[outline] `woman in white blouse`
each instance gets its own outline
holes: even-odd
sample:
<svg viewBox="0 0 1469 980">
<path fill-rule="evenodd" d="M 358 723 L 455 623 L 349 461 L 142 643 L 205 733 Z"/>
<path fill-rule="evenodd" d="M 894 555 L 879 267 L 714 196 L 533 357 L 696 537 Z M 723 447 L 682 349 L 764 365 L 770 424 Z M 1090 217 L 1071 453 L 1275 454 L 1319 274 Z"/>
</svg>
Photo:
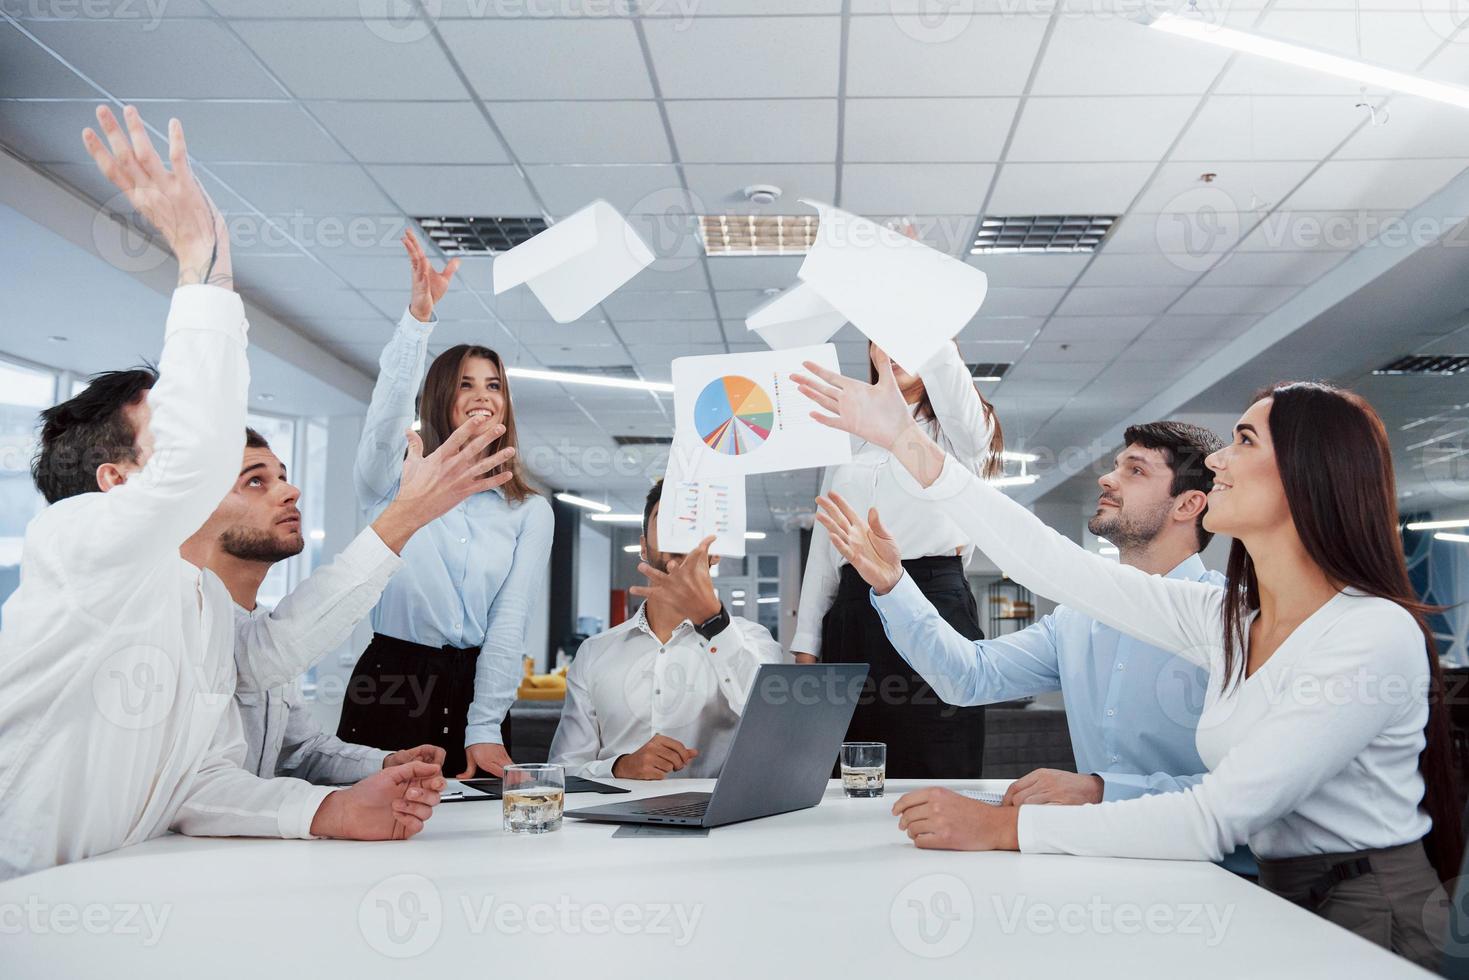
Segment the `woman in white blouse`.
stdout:
<svg viewBox="0 0 1469 980">
<path fill-rule="evenodd" d="M 796 633 L 790 649 L 798 662 L 826 661 L 869 664 L 866 686 L 847 733 L 848 740 L 887 743 L 887 776 L 895 778 L 979 777 L 984 743 L 984 708 L 946 705 L 892 647 L 867 596 L 867 586 L 832 544 L 823 526 L 813 530 L 800 596 Z M 946 621 L 968 639 L 982 639 L 977 607 L 964 572 L 974 550 L 963 530 L 934 507 L 906 492 L 894 475 L 902 471 L 885 448 L 866 441 L 855 447 L 851 463 L 829 469 L 823 480 L 823 493 L 836 492 L 863 507 L 879 507 L 903 545 L 904 567 Z M 999 471 L 1004 439 L 992 408 L 979 393 L 956 345 L 949 344 L 914 373 L 893 366 L 909 419 L 974 475 L 991 476 Z M 869 368 L 876 381 L 873 356 L 882 352 L 869 344 Z"/>
<path fill-rule="evenodd" d="M 1095 805 L 992 807 L 934 788 L 907 794 L 894 805 L 901 826 L 919 847 L 1216 860 L 1246 841 L 1259 860 L 1262 885 L 1422 965 L 1441 956 L 1447 904 L 1439 884 L 1457 873 L 1461 840 L 1455 783 L 1435 645 L 1408 579 L 1396 524 L 1395 484 L 1385 429 L 1371 405 L 1350 392 L 1315 383 L 1279 384 L 1262 392 L 1235 427 L 1233 442 L 1206 460 L 1216 477 L 1204 526 L 1234 537 L 1225 588 L 1152 576 L 1085 552 L 956 463 L 912 424 L 890 370 L 870 386 L 808 365 L 822 380 L 796 376 L 803 391 L 836 416 L 825 422 L 892 449 L 913 481 L 911 488 L 955 521 L 1018 581 L 1148 642 L 1171 649 L 1211 671 L 1196 746 L 1211 771 L 1189 791 Z M 894 579 L 874 554 L 867 524 L 835 520 L 834 542 L 880 584 Z"/>
</svg>

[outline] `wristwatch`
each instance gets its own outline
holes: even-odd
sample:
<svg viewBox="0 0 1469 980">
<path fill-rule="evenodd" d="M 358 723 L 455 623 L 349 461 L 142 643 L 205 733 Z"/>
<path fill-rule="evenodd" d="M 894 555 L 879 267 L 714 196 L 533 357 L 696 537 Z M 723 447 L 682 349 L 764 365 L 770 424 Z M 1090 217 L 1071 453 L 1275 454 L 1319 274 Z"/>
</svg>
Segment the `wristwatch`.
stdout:
<svg viewBox="0 0 1469 980">
<path fill-rule="evenodd" d="M 730 625 L 731 617 L 721 602 L 720 610 L 704 622 L 694 626 L 695 631 L 706 641 L 711 640 Z"/>
</svg>

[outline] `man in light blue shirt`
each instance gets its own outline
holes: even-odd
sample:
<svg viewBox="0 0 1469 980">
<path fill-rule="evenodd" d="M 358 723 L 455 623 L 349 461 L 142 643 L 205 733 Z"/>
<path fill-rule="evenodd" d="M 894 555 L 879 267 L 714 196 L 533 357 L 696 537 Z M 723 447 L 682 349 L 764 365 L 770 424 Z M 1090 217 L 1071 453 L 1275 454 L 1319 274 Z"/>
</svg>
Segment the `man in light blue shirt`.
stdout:
<svg viewBox="0 0 1469 980">
<path fill-rule="evenodd" d="M 1195 734 L 1207 681 L 1206 672 L 1169 651 L 1152 647 L 1063 605 L 1025 630 L 985 640 L 969 641 L 947 624 L 903 571 L 896 546 L 873 513 L 865 524 L 824 501 L 820 518 L 853 553 L 843 553 L 873 589 L 872 598 L 891 644 L 946 702 L 960 706 L 988 704 L 1058 690 L 1063 694 L 1077 773 L 1039 768 L 1013 783 L 1004 803 L 1092 804 L 1188 788 L 1201 780 L 1205 768 L 1195 748 Z M 1100 496 L 1088 529 L 1118 547 L 1120 562 L 1168 577 L 1223 584 L 1224 577 L 1206 569 L 1198 554 L 1213 536 L 1201 526 L 1212 476 L 1202 461 L 1222 444 L 1214 434 L 1195 425 L 1166 421 L 1130 426 L 1112 471 L 1099 478 Z M 1233 870 L 1254 872 L 1246 853 L 1225 862 Z"/>
</svg>

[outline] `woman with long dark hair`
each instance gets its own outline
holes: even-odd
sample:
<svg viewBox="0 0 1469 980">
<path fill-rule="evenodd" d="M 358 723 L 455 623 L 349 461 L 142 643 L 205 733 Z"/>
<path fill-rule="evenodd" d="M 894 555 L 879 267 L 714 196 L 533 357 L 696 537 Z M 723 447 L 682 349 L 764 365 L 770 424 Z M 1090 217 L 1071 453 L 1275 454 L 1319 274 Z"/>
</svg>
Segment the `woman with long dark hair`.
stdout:
<svg viewBox="0 0 1469 980">
<path fill-rule="evenodd" d="M 820 524 L 813 529 L 801 591 L 796 631 L 791 650 L 799 662 L 825 661 L 869 664 L 869 675 L 846 736 L 849 740 L 887 743 L 887 775 L 894 778 L 959 778 L 980 776 L 984 744 L 984 707 L 946 705 L 890 644 L 862 579 L 834 546 Z M 904 567 L 946 621 L 969 640 L 983 639 L 977 607 L 964 571 L 975 551 L 963 531 L 934 508 L 912 497 L 903 487 L 904 476 L 885 448 L 865 442 L 854 447 L 852 462 L 829 469 L 822 482 L 823 493 L 837 492 L 863 507 L 878 507 L 889 519 L 903 544 Z M 999 473 L 1004 438 L 992 406 L 981 395 L 955 344 L 946 344 L 928 363 L 912 371 L 893 368 L 910 419 L 970 471 L 985 478 Z M 869 369 L 875 382 L 877 346 L 869 344 Z"/>
<path fill-rule="evenodd" d="M 511 479 L 498 489 L 477 493 L 420 530 L 402 550 L 403 567 L 391 578 L 371 616 L 375 635 L 357 664 L 348 687 L 337 735 L 346 740 L 385 748 L 402 744 L 436 744 L 446 749 L 445 775 L 466 779 L 482 769 L 499 776 L 511 761 L 508 711 L 521 677 L 528 617 L 545 579 L 553 532 L 552 509 L 525 479 L 518 455 L 510 459 Z M 459 343 L 437 356 L 423 376 L 429 338 L 437 321 L 432 309 L 445 292 L 459 260 L 435 270 L 410 232 L 403 240 L 412 264 L 412 294 L 409 307 L 383 353 L 356 460 L 355 476 L 360 504 L 372 517 L 393 499 L 416 408 L 423 453 L 431 453 L 456 429 L 478 417 L 505 430 L 486 450 L 486 455 L 517 446 L 515 412 L 503 361 L 492 348 Z"/>
<path fill-rule="evenodd" d="M 1407 577 L 1397 524 L 1395 485 L 1387 436 L 1378 414 L 1358 395 L 1323 384 L 1286 382 L 1262 391 L 1235 427 L 1233 442 L 1206 460 L 1216 475 L 1204 527 L 1234 537 L 1226 587 L 1155 577 L 1088 553 L 950 460 L 906 416 L 892 371 L 880 363 L 880 380 L 871 386 L 807 365 L 821 380 L 797 375 L 802 390 L 837 417 L 821 420 L 889 447 L 931 499 L 1017 580 L 1113 626 L 1205 666 L 1211 673 L 1196 744 L 1210 772 L 1189 791 L 1094 805 L 991 807 L 934 787 L 907 794 L 894 805 L 901 827 L 921 847 L 1215 860 L 1246 841 L 1258 859 L 1262 885 L 1424 966 L 1441 956 L 1447 905 L 1440 883 L 1457 874 L 1462 840 L 1436 646 Z M 866 526 L 848 520 L 833 537 L 858 560 L 866 561 Z"/>
</svg>

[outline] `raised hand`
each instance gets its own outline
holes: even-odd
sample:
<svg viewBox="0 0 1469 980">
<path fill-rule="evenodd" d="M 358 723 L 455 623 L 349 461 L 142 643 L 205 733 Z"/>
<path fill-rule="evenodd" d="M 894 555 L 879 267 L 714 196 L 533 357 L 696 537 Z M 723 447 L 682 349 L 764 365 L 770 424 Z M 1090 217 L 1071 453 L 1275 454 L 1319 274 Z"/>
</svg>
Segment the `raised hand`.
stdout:
<svg viewBox="0 0 1469 980">
<path fill-rule="evenodd" d="M 385 769 L 325 798 L 313 819 L 311 831 L 312 836 L 362 840 L 404 839 L 420 832 L 440 799 L 440 792 L 446 784 L 437 766 L 420 761 Z"/>
<path fill-rule="evenodd" d="M 613 777 L 646 780 L 662 780 L 671 772 L 683 770 L 699 753 L 697 749 L 691 748 L 672 738 L 661 734 L 655 734 L 648 742 L 634 752 L 622 755 L 615 761 L 612 771 Z"/>
<path fill-rule="evenodd" d="M 108 106 L 99 106 L 95 113 L 107 144 L 89 127 L 82 132 L 83 143 L 104 176 L 128 197 L 129 202 L 161 235 L 180 263 L 179 285 L 205 283 L 233 288 L 227 231 L 223 218 L 191 170 L 182 125 L 176 118 L 169 121 L 170 169 L 163 166 L 135 106 L 124 107 L 125 133 Z"/>
<path fill-rule="evenodd" d="M 903 574 L 899 545 L 882 524 L 875 508 L 869 509 L 867 521 L 863 522 L 840 494 L 817 497 L 818 511 L 816 517 L 827 530 L 834 546 L 862 577 L 881 596 L 897 585 Z"/>
<path fill-rule="evenodd" d="M 461 263 L 458 258 L 451 259 L 442 270 L 435 270 L 412 231 L 405 231 L 402 240 L 410 260 L 412 275 L 412 288 L 409 311 L 417 321 L 426 322 L 432 317 L 434 307 L 447 291 L 451 278 Z"/>
<path fill-rule="evenodd" d="M 793 374 L 792 378 L 801 393 L 833 415 L 827 416 L 812 411 L 811 417 L 819 423 L 848 432 L 889 451 L 907 433 L 916 427 L 911 413 L 894 376 L 891 361 L 883 351 L 874 348 L 872 354 L 878 373 L 878 383 L 870 384 L 841 375 L 812 362 L 804 362 L 804 367 L 815 375 Z"/>
<path fill-rule="evenodd" d="M 493 489 L 510 481 L 514 474 L 508 465 L 516 454 L 515 447 L 508 447 L 488 456 L 483 455 L 486 449 L 506 431 L 501 423 L 490 424 L 483 416 L 472 416 L 432 453 L 424 457 L 421 436 L 410 429 L 407 433 L 408 446 L 397 495 L 372 526 L 382 540 L 395 551 L 399 551 L 413 533 L 475 493 Z M 505 466 L 503 472 L 491 472 Z"/>
<path fill-rule="evenodd" d="M 668 572 L 660 571 L 645 562 L 640 563 L 637 570 L 648 579 L 648 586 L 634 586 L 628 590 L 631 594 L 653 601 L 695 625 L 702 623 L 719 613 L 722 605 L 713 587 L 710 572 L 709 550 L 716 538 L 712 535 L 707 537 L 692 551 L 681 558 L 670 560 L 667 564 Z"/>
</svg>

